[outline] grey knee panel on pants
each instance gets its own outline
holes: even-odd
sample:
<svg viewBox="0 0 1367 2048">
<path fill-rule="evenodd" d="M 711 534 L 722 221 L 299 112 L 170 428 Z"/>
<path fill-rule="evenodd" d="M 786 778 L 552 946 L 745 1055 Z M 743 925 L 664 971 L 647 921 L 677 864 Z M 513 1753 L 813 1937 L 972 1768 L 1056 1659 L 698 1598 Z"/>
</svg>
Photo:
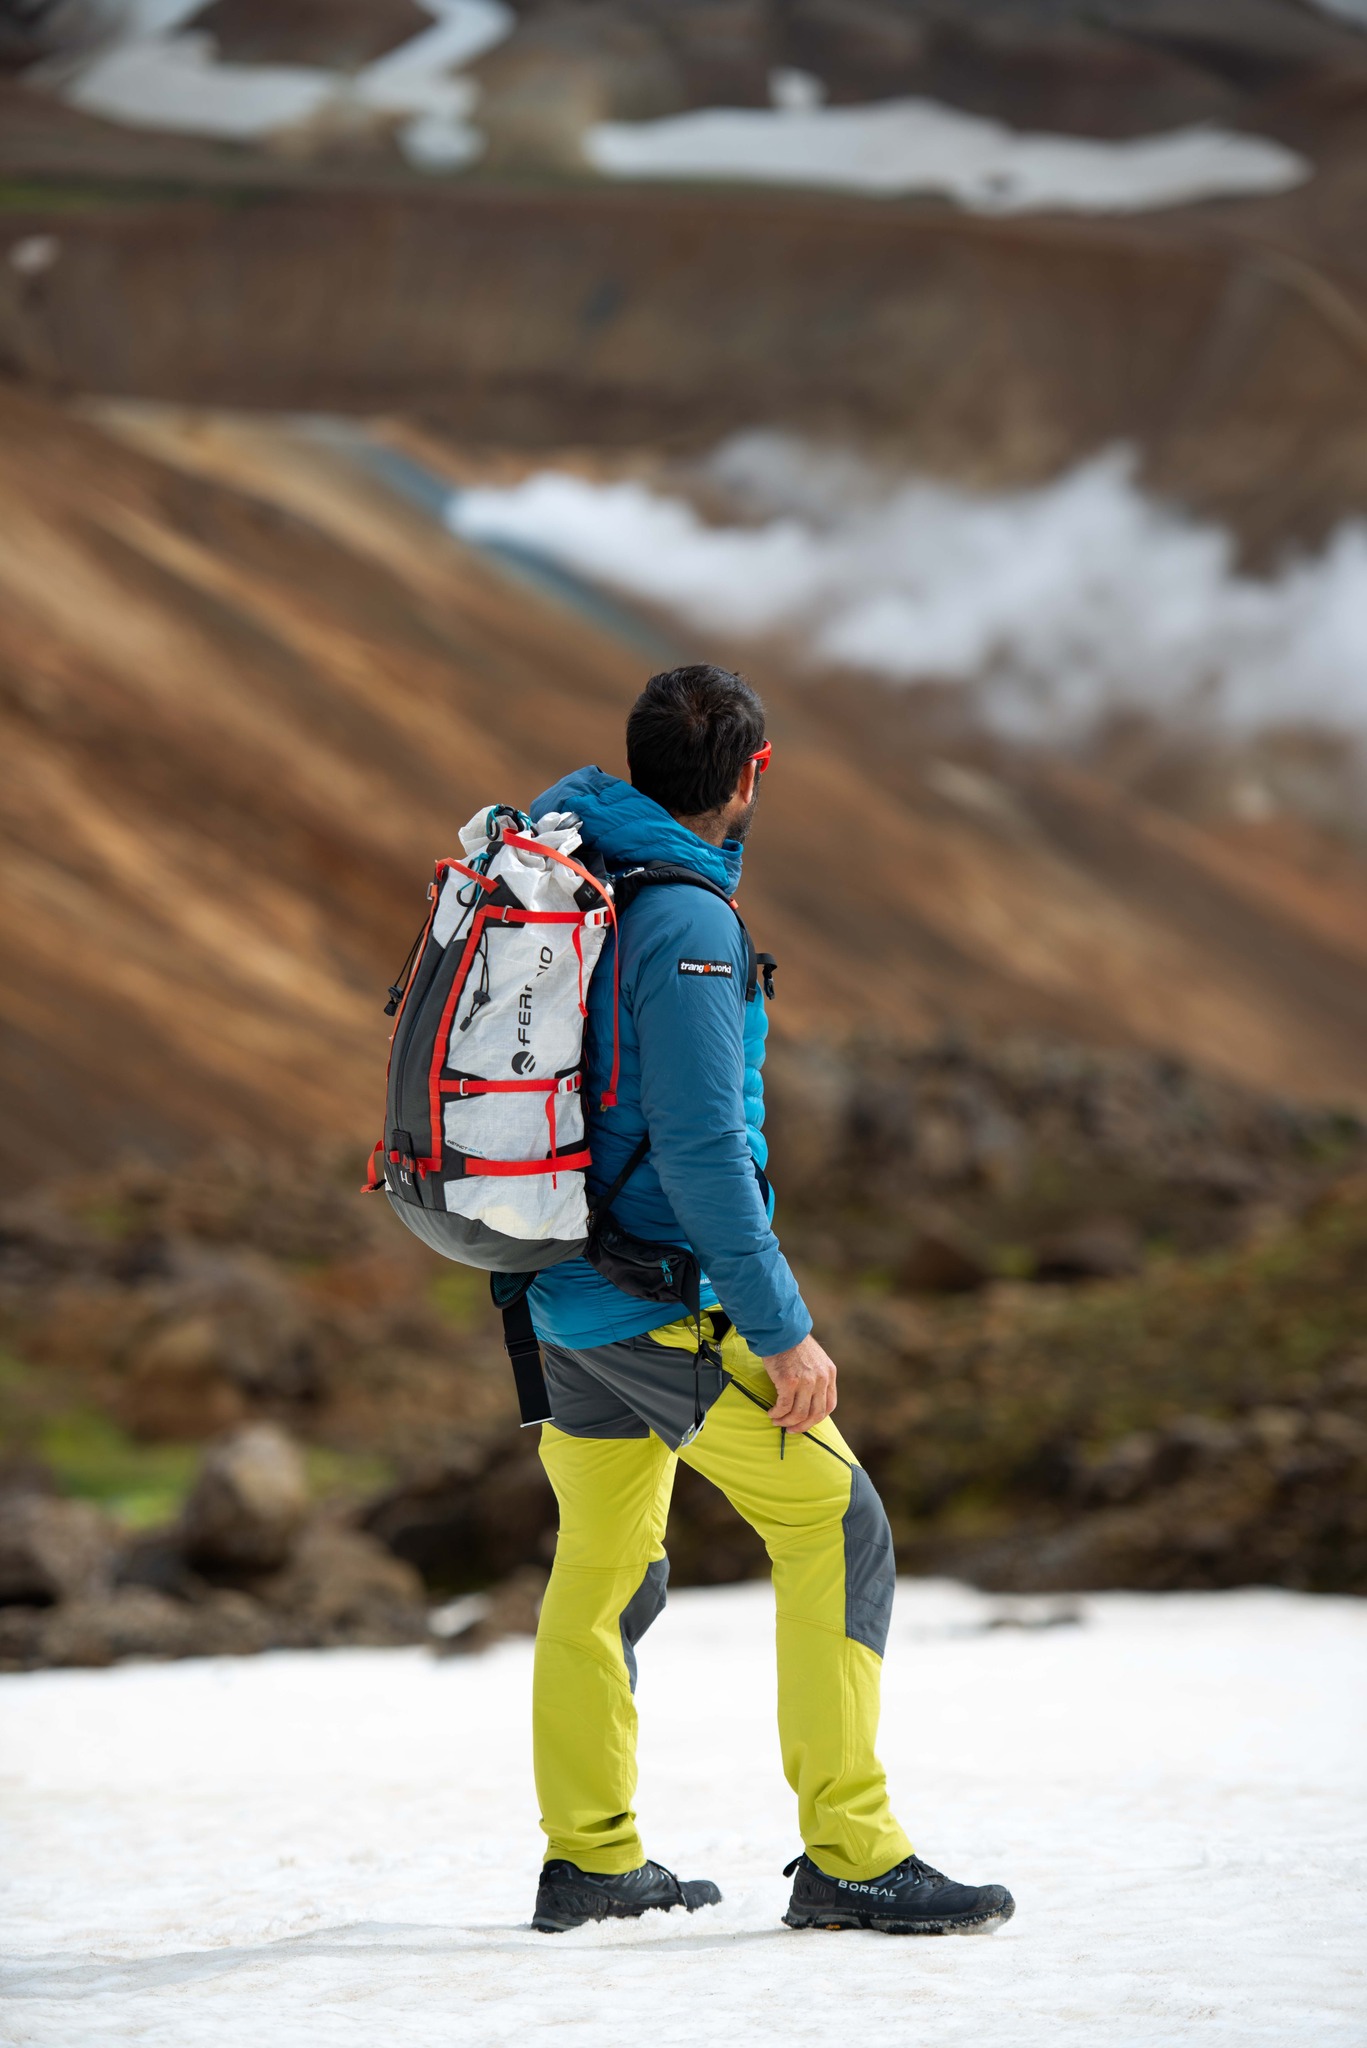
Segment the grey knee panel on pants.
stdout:
<svg viewBox="0 0 1367 2048">
<path fill-rule="evenodd" d="M 667 1557 L 651 1561 L 640 1585 L 623 1610 L 619 1618 L 624 1659 L 627 1667 L 631 1691 L 635 1692 L 637 1680 L 636 1644 L 666 1605 L 669 1566 Z"/>
<path fill-rule="evenodd" d="M 889 1629 L 895 1580 L 895 1564 L 890 1526 L 877 1493 L 865 1470 L 852 1466 L 850 1500 L 842 1522 L 845 1556 L 846 1590 L 845 1634 L 883 1656 Z"/>
</svg>

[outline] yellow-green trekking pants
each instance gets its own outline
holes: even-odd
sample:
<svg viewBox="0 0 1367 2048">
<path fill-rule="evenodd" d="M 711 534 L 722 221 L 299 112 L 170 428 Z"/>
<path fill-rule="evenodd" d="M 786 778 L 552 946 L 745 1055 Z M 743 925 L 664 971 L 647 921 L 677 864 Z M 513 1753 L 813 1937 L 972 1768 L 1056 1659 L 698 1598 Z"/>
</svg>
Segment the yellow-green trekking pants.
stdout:
<svg viewBox="0 0 1367 2048">
<path fill-rule="evenodd" d="M 890 1535 L 875 1491 L 831 1422 L 784 1443 L 765 1413 L 776 1396 L 760 1361 L 734 1331 L 721 1346 L 726 1379 L 699 1432 L 674 1452 L 635 1413 L 630 1373 L 673 1380 L 692 1402 L 692 1327 L 677 1325 L 591 1353 L 545 1351 L 553 1413 L 571 1427 L 543 1425 L 540 1455 L 559 1502 L 559 1541 L 537 1632 L 534 1689 L 534 1767 L 548 1854 L 600 1875 L 626 1872 L 646 1860 L 633 1809 L 636 1782 L 635 1644 L 665 1603 L 665 1530 L 677 1457 L 717 1485 L 763 1539 L 772 1563 L 777 1613 L 778 1721 L 784 1774 L 797 1797 L 801 1835 L 810 1858 L 829 1876 L 863 1881 L 883 1874 L 912 1851 L 889 1806 L 884 1772 L 875 1754 L 881 1670 L 893 1575 Z M 584 1370 L 602 1358 L 619 1366 L 625 1357 L 628 1377 L 606 1390 Z"/>
</svg>

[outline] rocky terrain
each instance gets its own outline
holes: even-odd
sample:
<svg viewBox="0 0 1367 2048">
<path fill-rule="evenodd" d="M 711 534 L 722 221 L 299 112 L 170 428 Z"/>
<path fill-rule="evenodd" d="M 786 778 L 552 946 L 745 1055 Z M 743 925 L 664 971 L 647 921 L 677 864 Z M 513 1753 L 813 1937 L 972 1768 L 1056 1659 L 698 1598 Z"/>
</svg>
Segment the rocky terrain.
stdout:
<svg viewBox="0 0 1367 2048">
<path fill-rule="evenodd" d="M 350 1642 L 403 1643 L 430 1639 L 419 1576 L 364 1534 L 321 1517 L 308 1522 L 303 1461 L 289 1439 L 266 1424 L 242 1431 L 208 1452 L 178 1522 L 165 1532 L 131 1542 L 90 1503 L 53 1496 L 36 1478 L 15 1477 L 0 1497 L 0 1669 L 40 1664 L 101 1665 L 123 1657 L 225 1654 Z"/>
<path fill-rule="evenodd" d="M 773 1126 L 786 1229 L 822 1334 L 842 1365 L 840 1421 L 889 1503 L 903 1568 L 954 1572 L 1001 1590 L 1270 1583 L 1367 1591 L 1367 1295 L 1367 1128 L 1354 1116 L 1297 1110 L 1160 1059 L 1019 1040 L 1002 1047 L 787 1049 L 775 1060 Z M 413 1641 L 469 1649 L 532 1624 L 553 1541 L 553 1503 L 516 1405 L 480 1277 L 430 1256 L 386 1211 L 353 1196 L 352 1168 L 273 1168 L 223 1152 L 179 1173 L 140 1166 L 7 1206 L 0 1230 L 0 1439 L 0 1659 L 19 1664 L 246 1650 L 280 1644 Z M 719 1583 L 762 1570 L 760 1547 L 713 1491 L 681 1469 L 669 1539 L 676 1582 Z M 431 1604 L 475 1592 L 444 1619 Z"/>
</svg>

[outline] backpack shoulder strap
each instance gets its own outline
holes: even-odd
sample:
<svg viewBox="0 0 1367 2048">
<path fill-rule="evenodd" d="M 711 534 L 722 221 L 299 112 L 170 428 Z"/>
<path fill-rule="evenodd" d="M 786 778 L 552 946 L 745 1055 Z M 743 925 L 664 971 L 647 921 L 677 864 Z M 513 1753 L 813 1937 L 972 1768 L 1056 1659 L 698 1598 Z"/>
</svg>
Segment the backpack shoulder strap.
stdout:
<svg viewBox="0 0 1367 2048">
<path fill-rule="evenodd" d="M 746 944 L 746 1001 L 753 1000 L 758 984 L 761 957 L 757 953 L 747 927 L 733 900 L 722 887 L 708 878 L 681 865 L 667 862 L 648 862 L 613 877 L 614 900 L 619 918 L 644 887 L 666 885 L 683 885 L 701 889 L 723 900 L 737 917 Z M 772 994 L 772 959 L 764 955 L 766 993 Z"/>
</svg>

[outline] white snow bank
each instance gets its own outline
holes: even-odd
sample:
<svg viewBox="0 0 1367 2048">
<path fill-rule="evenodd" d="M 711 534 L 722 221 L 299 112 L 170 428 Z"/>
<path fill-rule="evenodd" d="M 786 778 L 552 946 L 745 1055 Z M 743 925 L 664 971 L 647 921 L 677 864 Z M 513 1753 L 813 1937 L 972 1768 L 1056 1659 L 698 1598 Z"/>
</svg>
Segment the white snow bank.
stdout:
<svg viewBox="0 0 1367 2048">
<path fill-rule="evenodd" d="M 818 663 L 851 666 L 901 683 L 932 679 L 973 685 L 996 726 L 1021 735 L 1079 732 L 1115 706 L 1207 719 L 1243 731 L 1290 722 L 1361 731 L 1367 727 L 1367 523 L 1346 523 L 1318 556 L 1291 563 L 1266 580 L 1237 573 L 1231 536 L 1153 500 L 1136 485 L 1132 457 L 1115 450 L 1040 488 L 988 495 L 926 480 L 886 481 L 851 458 L 830 458 L 776 434 L 747 434 L 714 457 L 713 473 L 752 524 L 708 525 L 690 504 L 634 482 L 604 484 L 549 471 L 508 489 L 475 489 L 454 496 L 447 521 L 463 537 L 532 547 L 585 576 L 681 613 L 700 627 L 740 635 L 783 634 Z"/>
<path fill-rule="evenodd" d="M 927 192 L 946 195 L 976 212 L 1011 213 L 1048 208 L 1106 212 L 1133 212 L 1215 196 L 1282 191 L 1303 182 L 1312 168 L 1304 158 L 1275 141 L 1200 126 L 1123 142 L 1015 132 L 998 122 L 919 98 L 849 106 L 815 106 L 790 95 L 786 104 L 767 109 L 711 109 L 640 123 L 604 122 L 589 130 L 584 147 L 592 164 L 607 175 L 628 178 L 742 180 L 834 188 L 876 194 Z"/>
<path fill-rule="evenodd" d="M 314 117 L 334 92 L 329 74 L 313 67 L 221 64 L 217 61 L 214 37 L 200 32 L 128 42 L 100 56 L 74 80 L 64 96 L 82 110 L 124 124 L 245 141 Z"/>
<path fill-rule="evenodd" d="M 653 2048 L 801 2048 L 853 2038 L 954 2048 L 1255 2048 L 1360 2048 L 1367 2022 L 1363 1953 L 1367 1603 L 1274 1593 L 1086 1598 L 1082 1627 L 983 1629 L 1001 1605 L 942 1583 L 901 1586 L 885 1670 L 884 1752 L 898 1808 L 923 1854 L 961 1876 L 1009 1882 L 1019 1911 L 996 1938 L 937 1942 L 785 1931 L 782 1865 L 797 1848 L 773 1727 L 772 1606 L 766 1586 L 677 1595 L 641 1650 L 642 1816 L 649 1850 L 688 1874 L 712 1874 L 726 1894 L 721 1908 L 539 1938 L 527 1929 L 540 1850 L 528 1749 L 530 1645 L 510 1644 L 479 1661 L 433 1661 L 421 1652 L 340 1652 L 1 1678 L 0 2038 L 32 2048 L 135 2042 L 150 2047 L 467 2048 L 553 2037 L 573 2048 L 649 2040 Z"/>
<path fill-rule="evenodd" d="M 201 10 L 204 0 L 136 0 L 113 14 L 114 42 L 85 63 L 63 88 L 63 97 L 83 110 L 128 125 L 249 142 L 327 115 L 356 118 L 379 113 L 409 116 L 397 132 L 408 156 L 424 168 L 449 168 L 471 160 L 482 148 L 482 136 L 467 122 L 478 95 L 473 81 L 449 75 L 505 38 L 515 23 L 505 0 L 422 0 L 435 25 L 351 75 L 321 67 L 230 64 L 218 61 L 215 40 L 205 33 L 176 33 L 182 22 Z"/>
</svg>

